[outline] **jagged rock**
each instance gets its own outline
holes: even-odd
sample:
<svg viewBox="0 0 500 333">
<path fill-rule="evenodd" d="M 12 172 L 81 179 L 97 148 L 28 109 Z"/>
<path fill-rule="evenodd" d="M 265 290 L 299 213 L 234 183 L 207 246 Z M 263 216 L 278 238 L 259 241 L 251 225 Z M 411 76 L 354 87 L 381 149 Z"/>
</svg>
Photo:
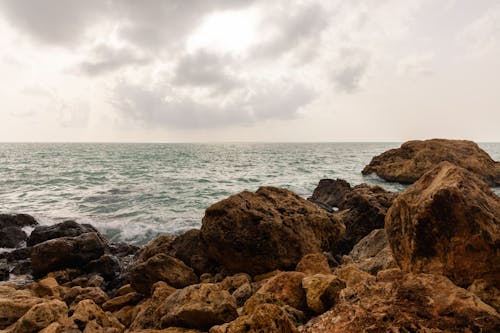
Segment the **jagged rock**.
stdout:
<svg viewBox="0 0 500 333">
<path fill-rule="evenodd" d="M 362 270 L 374 275 L 376 275 L 378 271 L 391 268 L 396 268 L 397 264 L 394 258 L 384 229 L 375 229 L 368 235 L 362 239 L 357 243 L 349 254 L 351 261 L 354 265 Z"/>
<path fill-rule="evenodd" d="M 65 221 L 63 222 L 49 226 L 37 226 L 32 232 L 27 241 L 27 246 L 33 246 L 40 243 L 53 239 L 64 237 L 75 237 L 85 233 L 93 232 L 98 233 L 98 232 L 94 227 L 89 224 L 80 224 L 74 221 Z"/>
<path fill-rule="evenodd" d="M 175 240 L 176 236 L 168 234 L 164 234 L 166 235 L 161 235 L 157 237 L 151 241 L 145 246 L 138 251 L 135 255 L 134 262 L 143 262 L 157 254 L 168 254 L 170 251 L 172 242 Z"/>
<path fill-rule="evenodd" d="M 201 233 L 199 229 L 192 229 L 178 236 L 171 244 L 171 249 L 169 250 L 169 254 L 183 261 L 188 266 L 193 268 L 198 275 L 206 272 L 214 272 L 214 264 L 211 260 L 207 258 L 207 248 L 201 238 Z"/>
<path fill-rule="evenodd" d="M 97 287 L 85 287 L 75 286 L 64 291 L 62 297 L 67 304 L 77 304 L 84 300 L 92 300 L 96 305 L 101 305 L 110 299 L 108 296 L 101 288 Z"/>
<path fill-rule="evenodd" d="M 361 270 L 352 264 L 349 264 L 340 266 L 335 270 L 334 274 L 336 275 L 346 283 L 347 287 L 351 287 L 360 284 L 367 284 L 374 283 L 376 279 L 373 275 Z"/>
<path fill-rule="evenodd" d="M 419 140 L 405 142 L 400 148 L 389 150 L 373 158 L 369 165 L 364 168 L 362 172 L 364 174 L 375 173 L 380 177 L 389 181 L 394 181 L 402 183 L 412 183 L 418 180 L 421 176 L 435 167 L 441 162 L 447 161 L 473 172 L 490 185 L 495 186 L 500 185 L 500 163 L 492 160 L 490 156 L 475 143 L 470 141 L 460 140 L 432 139 L 433 140 L 417 141 Z"/>
<path fill-rule="evenodd" d="M 378 186 L 370 186 L 366 184 L 362 184 L 354 187 L 350 192 L 345 195 L 344 199 L 339 205 L 341 211 L 334 213 L 345 226 L 346 230 L 340 241 L 335 244 L 330 250 L 335 254 L 347 254 L 352 250 L 353 246 L 375 229 L 384 228 L 384 220 L 388 209 L 391 205 L 397 194 L 385 190 Z"/>
<path fill-rule="evenodd" d="M 105 254 L 97 259 L 90 261 L 83 269 L 87 272 L 92 273 L 96 273 L 102 276 L 105 280 L 109 281 L 115 278 L 121 274 L 122 268 L 121 264 L 118 258 L 113 255 Z"/>
<path fill-rule="evenodd" d="M 120 333 L 124 331 L 124 326 L 113 316 L 109 313 L 105 313 L 102 309 L 91 300 L 87 299 L 79 302 L 75 307 L 73 313 L 69 319 L 69 323 L 64 323 L 69 326 L 75 326 L 83 332 L 113 332 Z"/>
<path fill-rule="evenodd" d="M 219 285 L 215 284 L 196 284 L 176 291 L 167 298 L 154 313 L 154 322 L 158 326 L 155 328 L 164 328 L 172 326 L 201 329 L 208 329 L 213 326 L 225 323 L 234 320 L 238 315 L 236 309 L 236 300 L 226 291 L 221 289 Z"/>
<path fill-rule="evenodd" d="M 346 194 L 351 191 L 351 185 L 347 181 L 340 179 L 332 180 L 334 179 L 320 179 L 318 186 L 314 190 L 312 196 L 308 200 L 317 204 L 329 211 L 333 211 L 333 207 L 338 207 L 343 200 Z"/>
<path fill-rule="evenodd" d="M 257 306 L 252 314 L 241 316 L 231 322 L 221 325 L 212 327 L 208 333 L 225 333 L 266 332 L 294 333 L 298 332 L 293 322 L 289 318 L 286 312 L 281 308 L 272 304 L 261 304 Z"/>
<path fill-rule="evenodd" d="M 14 323 L 20 318 L 32 307 L 36 304 L 43 302 L 43 299 L 36 297 L 28 290 L 17 290 L 8 286 L 0 286 L 0 329 L 4 329 Z"/>
<path fill-rule="evenodd" d="M 307 305 L 309 309 L 317 313 L 322 313 L 331 308 L 334 304 L 338 302 L 340 291 L 346 287 L 345 282 L 333 274 L 315 274 L 315 275 L 303 277 L 302 286 L 306 294 Z"/>
<path fill-rule="evenodd" d="M 27 235 L 22 229 L 18 227 L 11 226 L 0 229 L 0 248 L 14 248 L 19 246 L 22 242 L 26 240 Z"/>
<path fill-rule="evenodd" d="M 20 228 L 27 227 L 33 227 L 37 225 L 38 225 L 38 223 L 32 216 L 25 214 L 0 214 L 0 229 L 2 229 L 8 227 L 16 227 Z"/>
<path fill-rule="evenodd" d="M 98 258 L 104 254 L 106 243 L 98 233 L 93 232 L 82 234 L 76 237 L 65 237 L 53 239 L 38 244 L 33 246 L 31 254 L 31 261 L 33 269 L 33 273 L 37 276 L 42 276 L 47 273 L 58 269 L 72 267 L 81 267 L 93 260 Z"/>
<path fill-rule="evenodd" d="M 13 330 L 13 333 L 36 333 L 50 325 L 52 323 L 61 321 L 67 317 L 68 308 L 65 303 L 59 300 L 52 300 L 42 303 L 36 304 L 18 320 Z"/>
<path fill-rule="evenodd" d="M 494 308 L 496 311 L 500 313 L 500 293 L 499 286 L 492 285 L 491 283 L 481 279 L 475 281 L 466 289 L 473 293 L 486 303 Z"/>
<path fill-rule="evenodd" d="M 159 253 L 142 262 L 136 263 L 130 267 L 130 273 L 129 277 L 130 283 L 134 289 L 144 294 L 149 294 L 151 286 L 158 281 L 164 281 L 176 288 L 181 288 L 198 283 L 198 278 L 192 269 L 184 264 L 181 260 L 175 258 L 168 255 Z"/>
<path fill-rule="evenodd" d="M 106 311 L 116 311 L 128 305 L 132 305 L 136 304 L 144 298 L 144 296 L 143 295 L 136 292 L 130 292 L 130 293 L 113 298 L 108 300 L 102 304 L 102 309 Z"/>
<path fill-rule="evenodd" d="M 31 288 L 36 295 L 40 297 L 49 296 L 51 296 L 60 297 L 62 290 L 61 286 L 59 284 L 55 278 L 51 277 L 47 277 L 45 278 L 40 280 L 32 285 Z"/>
<path fill-rule="evenodd" d="M 324 254 L 320 253 L 312 253 L 304 256 L 297 265 L 295 270 L 307 274 L 316 274 L 320 273 L 327 274 L 331 273 L 331 269 L 329 265 L 328 260 Z"/>
<path fill-rule="evenodd" d="M 368 284 L 358 284 L 353 287 L 342 290 L 337 304 L 330 310 L 321 315 L 304 327 L 303 332 L 308 333 L 323 332 L 327 333 L 344 332 L 479 332 L 498 332 L 500 328 L 500 317 L 496 311 L 470 292 L 458 287 L 445 277 L 438 275 L 409 273 L 392 280 Z"/>
<path fill-rule="evenodd" d="M 302 257 L 308 253 L 319 252 L 329 249 L 340 237 L 344 231 L 344 225 L 338 221 L 333 215 L 288 190 L 271 187 L 262 187 L 255 193 L 245 191 L 221 201 L 208 208 L 202 221 L 201 236 L 207 246 L 208 255 L 214 260 L 222 265 L 231 273 L 244 272 L 254 276 L 277 269 L 293 269 Z"/>
<path fill-rule="evenodd" d="M 445 275 L 458 285 L 466 287 L 477 279 L 483 279 L 495 285 L 500 285 L 500 199 L 489 189 L 487 185 L 471 172 L 447 162 L 443 162 L 424 175 L 396 199 L 386 218 L 386 231 L 395 259 L 404 271 L 425 272 Z"/>
<path fill-rule="evenodd" d="M 178 327 L 170 327 L 165 329 L 159 330 L 153 329 L 149 329 L 137 331 L 131 331 L 128 333 L 202 333 L 204 332 L 194 329 L 190 329 Z"/>
<path fill-rule="evenodd" d="M 176 289 L 168 285 L 164 282 L 161 281 L 154 284 L 152 288 L 152 295 L 144 302 L 137 306 L 138 313 L 133 319 L 130 329 L 133 331 L 140 331 L 140 330 L 156 326 L 155 320 L 154 313 L 164 302 L 170 295 L 176 291 Z"/>
<path fill-rule="evenodd" d="M 0 281 L 4 281 L 9 279 L 10 273 L 10 269 L 7 260 L 3 259 L 1 259 L 0 262 Z"/>
</svg>

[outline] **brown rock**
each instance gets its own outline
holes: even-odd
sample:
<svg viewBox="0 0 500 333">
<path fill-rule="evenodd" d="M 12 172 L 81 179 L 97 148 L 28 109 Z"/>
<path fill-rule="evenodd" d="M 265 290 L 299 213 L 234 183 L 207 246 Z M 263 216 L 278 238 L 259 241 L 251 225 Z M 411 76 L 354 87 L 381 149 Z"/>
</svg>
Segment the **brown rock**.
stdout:
<svg viewBox="0 0 500 333">
<path fill-rule="evenodd" d="M 85 233 L 75 237 L 66 237 L 49 240 L 34 246 L 31 253 L 31 260 L 33 272 L 36 276 L 42 276 L 47 273 L 58 269 L 70 267 L 77 267 L 82 266 L 104 254 L 105 246 L 105 242 L 98 233 Z"/>
<path fill-rule="evenodd" d="M 226 290 L 231 293 L 232 293 L 236 290 L 242 285 L 251 283 L 252 281 L 251 277 L 248 274 L 244 273 L 240 273 L 232 276 L 227 277 L 221 282 L 219 284 L 222 289 Z"/>
<path fill-rule="evenodd" d="M 349 254 L 350 262 L 362 270 L 374 275 L 376 275 L 378 271 L 386 269 L 398 267 L 396 261 L 395 261 L 384 229 L 376 229 L 366 236 L 357 243 Z"/>
<path fill-rule="evenodd" d="M 366 272 L 361 270 L 352 264 L 347 264 L 349 265 L 344 265 L 340 266 L 335 270 L 335 274 L 346 283 L 347 287 L 351 287 L 360 284 L 370 284 L 376 281 L 376 277 Z"/>
<path fill-rule="evenodd" d="M 165 234 L 166 235 L 161 235 L 157 237 L 151 241 L 145 246 L 138 251 L 135 256 L 135 262 L 143 262 L 157 254 L 166 254 L 170 252 L 172 242 L 177 238 L 173 235 Z"/>
<path fill-rule="evenodd" d="M 490 156 L 475 143 L 470 141 L 460 140 L 433 139 L 422 141 L 409 141 L 405 143 L 399 148 L 387 151 L 373 158 L 369 165 L 364 168 L 362 172 L 364 174 L 375 173 L 382 178 L 390 181 L 394 181 L 402 183 L 412 183 L 416 181 L 425 173 L 431 170 L 441 162 L 447 161 L 466 169 L 476 174 L 488 184 L 493 186 L 500 185 L 500 163 L 492 160 Z"/>
<path fill-rule="evenodd" d="M 495 285 L 500 285 L 500 199 L 478 177 L 464 169 L 447 162 L 443 162 L 434 169 L 424 175 L 396 199 L 386 218 L 386 231 L 395 259 L 404 271 L 425 272 L 444 275 L 460 286 L 467 286 L 477 279 L 483 279 Z"/>
<path fill-rule="evenodd" d="M 160 330 L 154 329 L 148 329 L 136 331 L 131 331 L 128 333 L 204 333 L 200 331 L 195 329 L 190 329 L 178 327 L 168 327 L 170 328 Z"/>
<path fill-rule="evenodd" d="M 311 310 L 317 313 L 322 313 L 329 309 L 338 302 L 339 296 L 339 292 L 346 287 L 346 283 L 333 274 L 315 274 L 317 275 L 307 276 L 302 280 L 302 286 L 306 293 L 307 306 Z"/>
<path fill-rule="evenodd" d="M 59 297 L 62 291 L 62 289 L 55 278 L 51 277 L 46 277 L 46 278 L 39 280 L 37 283 L 33 284 L 32 289 L 36 295 L 40 297 L 49 296 L 54 296 Z"/>
<path fill-rule="evenodd" d="M 190 267 L 186 266 L 182 261 L 168 255 L 159 253 L 142 262 L 136 263 L 130 267 L 130 275 L 129 277 L 131 286 L 136 290 L 145 294 L 149 294 L 151 286 L 158 281 L 164 281 L 176 288 L 181 288 L 198 283 L 198 278 Z"/>
<path fill-rule="evenodd" d="M 32 232 L 29 237 L 27 241 L 27 246 L 33 246 L 40 243 L 53 239 L 64 237 L 75 237 L 85 233 L 98 233 L 98 231 L 92 226 L 88 224 L 80 224 L 74 221 L 65 221 L 63 222 L 48 226 L 37 226 Z"/>
<path fill-rule="evenodd" d="M 302 310 L 307 310 L 305 293 L 302 287 L 302 280 L 305 276 L 305 273 L 295 272 L 283 272 L 267 280 L 262 286 L 247 302 L 252 302 L 251 298 L 257 298 L 261 295 L 270 295 L 271 298 L 277 299 L 282 301 L 286 304 L 297 309 Z M 247 310 L 248 312 L 248 305 L 246 305 Z M 252 310 L 247 313 L 253 312 Z"/>
<path fill-rule="evenodd" d="M 339 207 L 340 203 L 344 200 L 345 195 L 351 191 L 351 186 L 347 181 L 340 179 L 332 180 L 334 179 L 321 179 L 318 185 L 314 190 L 312 196 L 308 200 L 315 203 L 328 210 L 332 211 L 334 207 Z"/>
<path fill-rule="evenodd" d="M 116 311 L 123 307 L 127 305 L 132 305 L 136 304 L 144 298 L 144 296 L 143 295 L 136 292 L 132 292 L 127 294 L 113 298 L 108 300 L 102 304 L 102 309 L 106 311 L 112 311 L 110 312 Z"/>
<path fill-rule="evenodd" d="M 302 257 L 306 254 L 329 249 L 342 234 L 345 227 L 332 215 L 288 190 L 271 187 L 262 187 L 255 193 L 245 191 L 232 196 L 213 205 L 207 209 L 202 222 L 201 237 L 207 245 L 209 256 L 217 262 L 223 265 L 230 273 L 245 272 L 251 275 L 256 275 L 276 269 L 293 269 Z"/>
<path fill-rule="evenodd" d="M 294 333 L 298 332 L 293 322 L 289 318 L 286 312 L 281 308 L 272 304 L 260 304 L 251 315 L 244 315 L 229 323 L 218 326 L 215 326 L 210 329 L 209 333 L 247 333 L 267 332 Z"/>
<path fill-rule="evenodd" d="M 0 329 L 3 329 L 11 325 L 24 315 L 30 308 L 39 303 L 43 302 L 43 299 L 36 297 L 28 290 L 16 290 L 15 288 L 7 286 L 0 286 Z"/>
<path fill-rule="evenodd" d="M 351 288 L 347 288 L 342 291 L 337 305 L 317 318 L 302 330 L 307 333 L 320 332 L 330 333 L 341 332 L 475 332 L 498 332 L 500 328 L 500 317 L 496 311 L 470 292 L 456 286 L 445 277 L 438 275 L 410 273 L 391 281 L 368 284 L 359 284 Z"/>
<path fill-rule="evenodd" d="M 214 272 L 214 264 L 211 260 L 207 258 L 207 248 L 201 237 L 201 233 L 199 229 L 192 229 L 182 234 L 175 238 L 171 245 L 171 249 L 169 254 L 183 261 L 187 265 L 195 270 L 198 275 L 206 272 Z"/>
<path fill-rule="evenodd" d="M 231 321 L 237 317 L 236 302 L 234 298 L 227 291 L 223 290 L 216 284 L 196 284 L 176 291 L 167 298 L 154 313 L 154 322 L 158 326 L 155 328 L 164 328 L 172 326 L 201 329 L 207 329 L 213 326 Z"/>
<path fill-rule="evenodd" d="M 176 291 L 176 289 L 161 281 L 154 284 L 152 288 L 153 291 L 151 296 L 147 300 L 136 307 L 138 312 L 130 326 L 130 330 L 139 330 L 156 326 L 155 320 L 154 313 L 164 302 L 170 295 Z"/>
<path fill-rule="evenodd" d="M 498 288 L 499 286 L 492 285 L 492 284 L 484 280 L 479 279 L 474 281 L 467 289 L 469 291 L 473 293 L 486 303 L 494 308 L 498 312 L 500 313 L 500 291 Z"/>
<path fill-rule="evenodd" d="M 130 284 L 127 284 L 122 286 L 116 291 L 116 295 L 118 296 L 122 296 L 135 291 Z"/>
<path fill-rule="evenodd" d="M 64 289 L 64 291 L 62 294 L 63 300 L 68 304 L 76 304 L 83 300 L 89 299 L 98 305 L 101 305 L 109 299 L 108 295 L 99 287 L 85 287 L 83 288 L 79 286 L 76 286 L 68 289 Z"/>
<path fill-rule="evenodd" d="M 296 266 L 296 271 L 301 272 L 307 274 L 316 274 L 320 273 L 325 274 L 330 274 L 331 270 L 327 259 L 324 254 L 320 253 L 312 253 L 304 256 Z"/>
<path fill-rule="evenodd" d="M 53 300 L 42 303 L 36 304 L 18 320 L 13 331 L 15 333 L 35 333 L 45 328 L 54 322 L 59 322 L 68 316 L 67 315 L 68 309 L 65 303 L 59 300 Z"/>
<path fill-rule="evenodd" d="M 69 319 L 69 321 L 75 324 L 78 328 L 84 332 L 105 332 L 123 332 L 124 326 L 114 317 L 110 313 L 106 313 L 97 305 L 91 300 L 83 300 L 77 304 L 72 315 Z"/>
</svg>

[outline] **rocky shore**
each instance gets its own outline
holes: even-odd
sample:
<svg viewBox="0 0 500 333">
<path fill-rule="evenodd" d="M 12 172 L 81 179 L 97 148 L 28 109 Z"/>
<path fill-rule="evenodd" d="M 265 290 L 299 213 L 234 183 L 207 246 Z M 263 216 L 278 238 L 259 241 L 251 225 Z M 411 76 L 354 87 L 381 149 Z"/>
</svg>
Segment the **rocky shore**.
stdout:
<svg viewBox="0 0 500 333">
<path fill-rule="evenodd" d="M 389 192 L 380 187 L 363 184 L 354 186 L 342 180 L 322 179 L 308 201 L 285 189 L 263 186 L 255 192 L 240 192 L 208 207 L 199 230 L 191 230 L 179 236 L 161 235 L 143 247 L 111 242 L 92 226 L 69 221 L 50 226 L 39 225 L 33 217 L 23 214 L 0 214 L 0 247 L 11 249 L 0 254 L 0 326 L 0 332 L 32 333 L 91 332 L 167 333 L 312 332 L 500 332 L 500 198 L 487 187 L 500 183 L 500 166 L 472 142 L 446 140 L 405 143 L 401 149 L 387 152 L 373 159 L 363 172 L 374 172 L 387 179 L 413 183 L 402 193 Z"/>
</svg>

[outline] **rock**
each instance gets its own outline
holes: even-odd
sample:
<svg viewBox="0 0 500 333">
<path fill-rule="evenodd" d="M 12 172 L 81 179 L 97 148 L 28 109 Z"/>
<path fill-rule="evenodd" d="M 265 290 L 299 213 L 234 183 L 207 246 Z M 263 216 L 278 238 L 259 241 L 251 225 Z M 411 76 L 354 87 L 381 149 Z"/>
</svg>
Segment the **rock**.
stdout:
<svg viewBox="0 0 500 333">
<path fill-rule="evenodd" d="M 11 287 L 5 286 L 0 286 L 0 330 L 5 328 L 16 322 L 20 318 L 32 307 L 37 304 L 43 302 L 42 298 L 35 297 L 29 290 L 17 290 Z"/>
<path fill-rule="evenodd" d="M 248 274 L 242 273 L 227 277 L 218 285 L 224 290 L 227 290 L 235 299 L 238 307 L 242 306 L 249 297 L 253 295 L 252 280 Z"/>
<path fill-rule="evenodd" d="M 183 261 L 188 266 L 193 268 L 198 275 L 206 272 L 214 272 L 214 264 L 211 260 L 207 258 L 207 248 L 201 238 L 201 233 L 199 229 L 192 229 L 177 237 L 171 244 L 171 249 L 169 250 L 169 254 Z"/>
<path fill-rule="evenodd" d="M 65 303 L 59 300 L 53 300 L 42 303 L 36 304 L 19 319 L 16 324 L 14 330 L 15 333 L 36 333 L 50 325 L 52 323 L 61 321 L 67 317 L 68 308 Z"/>
<path fill-rule="evenodd" d="M 79 224 L 74 221 L 64 221 L 64 222 L 49 226 L 37 226 L 30 235 L 27 240 L 27 245 L 32 246 L 53 239 L 64 237 L 75 237 L 85 233 L 98 233 L 98 231 L 92 226 L 88 224 Z"/>
<path fill-rule="evenodd" d="M 75 306 L 74 311 L 69 320 L 77 326 L 82 332 L 123 332 L 124 326 L 115 318 L 109 313 L 105 313 L 102 309 L 91 300 L 87 299 L 81 301 Z"/>
<path fill-rule="evenodd" d="M 0 229 L 0 248 L 14 248 L 19 246 L 22 242 L 26 240 L 27 234 L 20 228 L 12 226 Z"/>
<path fill-rule="evenodd" d="M 118 258 L 113 255 L 107 254 L 102 255 L 102 256 L 95 260 L 90 261 L 83 269 L 89 273 L 96 273 L 102 276 L 105 280 L 109 281 L 115 278 L 121 274 L 122 268 L 121 264 Z"/>
<path fill-rule="evenodd" d="M 157 237 L 151 241 L 137 252 L 134 259 L 135 262 L 143 262 L 157 254 L 167 254 L 170 252 L 172 243 L 176 237 L 172 235 L 166 234 Z"/>
<path fill-rule="evenodd" d="M 266 332 L 294 333 L 298 332 L 293 322 L 289 318 L 286 312 L 281 308 L 272 304 L 260 304 L 252 314 L 239 317 L 235 320 L 229 323 L 212 327 L 208 333 L 225 333 Z"/>
<path fill-rule="evenodd" d="M 357 267 L 373 275 L 376 275 L 378 271 L 386 269 L 398 267 L 396 261 L 395 261 L 384 229 L 375 229 L 356 244 L 353 249 L 349 254 L 352 263 Z"/>
<path fill-rule="evenodd" d="M 135 292 L 135 291 L 130 284 L 127 284 L 122 286 L 116 291 L 116 295 L 118 296 L 122 296 L 125 295 L 129 293 Z"/>
<path fill-rule="evenodd" d="M 339 292 L 346 287 L 345 282 L 333 274 L 317 274 L 310 276 L 306 276 L 302 281 L 302 286 L 306 293 L 306 299 L 308 308 L 317 313 L 322 313 L 329 309 L 338 302 L 339 296 Z"/>
<path fill-rule="evenodd" d="M 223 290 L 216 284 L 196 284 L 176 291 L 167 298 L 154 313 L 155 322 L 159 327 L 155 328 L 165 328 L 171 326 L 177 326 L 189 328 L 204 329 L 208 329 L 213 326 L 225 323 L 234 320 L 238 315 L 236 309 L 236 301 L 227 291 Z"/>
<path fill-rule="evenodd" d="M 341 211 L 335 213 L 336 217 L 345 225 L 346 230 L 340 241 L 335 244 L 330 250 L 335 254 L 347 254 L 352 250 L 353 246 L 375 229 L 384 228 L 384 220 L 388 209 L 391 205 L 397 194 L 385 190 L 378 186 L 369 186 L 365 184 L 355 186 L 345 197 L 343 201 L 339 204 Z"/>
<path fill-rule="evenodd" d="M 7 260 L 3 259 L 1 259 L 0 262 L 0 281 L 4 281 L 9 279 L 10 273 L 10 269 Z"/>
<path fill-rule="evenodd" d="M 347 287 L 352 287 L 359 284 L 370 284 L 376 281 L 376 277 L 366 272 L 361 270 L 354 265 L 349 264 L 340 266 L 336 269 L 334 273 L 341 279 L 346 283 Z"/>
<path fill-rule="evenodd" d="M 182 261 L 168 255 L 159 253 L 151 257 L 144 262 L 137 263 L 130 267 L 130 273 L 129 277 L 131 286 L 136 290 L 144 294 L 149 294 L 151 286 L 158 281 L 164 281 L 176 288 L 181 288 L 198 283 L 198 278 L 190 267 L 186 266 Z"/>
<path fill-rule="evenodd" d="M 305 276 L 305 273 L 295 272 L 283 272 L 267 280 L 258 291 L 256 291 L 255 295 L 250 298 L 259 297 L 258 295 L 266 294 L 270 295 L 274 298 L 282 301 L 286 304 L 297 309 L 302 310 L 307 310 L 305 293 L 302 287 L 302 280 Z"/>
<path fill-rule="evenodd" d="M 323 253 L 312 253 L 304 256 L 296 266 L 296 271 L 301 272 L 307 274 L 318 274 L 316 273 L 331 274 L 331 269 L 329 265 L 328 260 Z"/>
<path fill-rule="evenodd" d="M 14 262 L 30 258 L 31 251 L 31 247 L 25 247 L 21 248 L 17 248 L 11 251 L 7 252 L 0 253 L 0 259 L 6 259 L 10 262 Z"/>
<path fill-rule="evenodd" d="M 314 190 L 312 196 L 308 200 L 317 204 L 329 211 L 333 211 L 333 208 L 338 207 L 343 200 L 346 194 L 351 191 L 351 185 L 347 181 L 340 179 L 332 180 L 334 179 L 321 179 L 318 185 Z"/>
<path fill-rule="evenodd" d="M 152 288 L 152 295 L 144 302 L 137 306 L 138 312 L 134 318 L 130 326 L 130 330 L 135 331 L 139 331 L 146 328 L 157 327 L 155 322 L 156 318 L 153 315 L 156 310 L 164 303 L 166 299 L 176 291 L 176 289 L 168 285 L 164 282 L 161 281 L 154 284 Z"/>
<path fill-rule="evenodd" d="M 309 333 L 318 332 L 464 332 L 498 332 L 500 328 L 500 317 L 496 311 L 470 292 L 456 286 L 448 278 L 438 275 L 410 273 L 391 281 L 368 284 L 360 284 L 343 290 L 336 306 L 326 312 L 304 327 L 303 332 Z"/>
<path fill-rule="evenodd" d="M 375 173 L 380 177 L 386 180 L 404 183 L 412 183 L 418 180 L 421 176 L 435 167 L 441 162 L 447 161 L 466 169 L 475 174 L 491 186 L 496 186 L 500 185 L 500 163 L 492 160 L 490 156 L 475 143 L 470 141 L 460 140 L 433 139 L 422 141 L 409 141 L 402 144 L 400 148 L 389 150 L 373 158 L 370 163 L 362 171 L 363 174 Z"/>
<path fill-rule="evenodd" d="M 84 287 L 76 286 L 69 289 L 62 295 L 64 300 L 68 304 L 77 304 L 84 300 L 92 300 L 96 305 L 101 305 L 110 299 L 108 296 L 101 288 L 97 287 Z"/>
<path fill-rule="evenodd" d="M 397 198 L 386 216 L 386 232 L 396 261 L 404 271 L 423 272 L 446 275 L 457 285 L 466 287 L 477 279 L 482 279 L 494 285 L 500 285 L 500 199 L 489 189 L 487 185 L 471 172 L 447 162 L 443 162 L 434 169 L 424 175 Z"/>
<path fill-rule="evenodd" d="M 165 329 L 159 330 L 153 329 L 149 329 L 137 331 L 131 331 L 128 333 L 204 333 L 200 331 L 193 329 L 189 329 L 178 327 L 170 327 Z"/>
<path fill-rule="evenodd" d="M 257 275 L 277 269 L 293 269 L 302 257 L 307 253 L 320 252 L 328 249 L 341 237 L 345 227 L 331 214 L 288 190 L 271 187 L 262 187 L 255 193 L 245 191 L 221 201 L 208 208 L 202 221 L 201 236 L 207 247 L 209 257 L 221 264 L 231 273 L 245 272 L 251 275 Z"/>
<path fill-rule="evenodd" d="M 62 289 L 55 278 L 51 277 L 47 277 L 45 278 L 40 280 L 36 283 L 34 283 L 31 289 L 32 289 L 34 293 L 40 297 L 48 296 L 52 296 L 59 297 L 62 291 Z"/>
<path fill-rule="evenodd" d="M 112 299 L 108 300 L 102 304 L 102 309 L 106 311 L 116 311 L 127 305 L 135 305 L 145 297 L 143 295 L 136 292 L 132 292 L 121 296 L 118 296 Z"/>
<path fill-rule="evenodd" d="M 105 242 L 98 233 L 85 233 L 75 237 L 63 237 L 46 241 L 33 246 L 31 256 L 31 261 L 33 268 L 33 273 L 37 276 L 42 276 L 48 272 L 63 268 L 74 267 L 81 267 L 104 254 L 105 246 Z"/>
<path fill-rule="evenodd" d="M 9 227 L 16 227 L 20 228 L 27 227 L 33 227 L 37 225 L 38 225 L 38 223 L 32 216 L 25 214 L 0 214 L 0 229 L 3 229 Z"/>
<path fill-rule="evenodd" d="M 252 296 L 254 292 L 254 288 L 253 288 L 251 283 L 245 283 L 236 289 L 232 294 L 236 301 L 237 307 L 239 307 L 243 306 L 246 301 Z"/>
<path fill-rule="evenodd" d="M 498 312 L 500 313 L 500 290 L 498 289 L 498 285 L 496 286 L 484 280 L 479 279 L 474 281 L 467 289 L 469 291 L 473 293 L 477 296 L 483 301 L 494 308 Z"/>
</svg>

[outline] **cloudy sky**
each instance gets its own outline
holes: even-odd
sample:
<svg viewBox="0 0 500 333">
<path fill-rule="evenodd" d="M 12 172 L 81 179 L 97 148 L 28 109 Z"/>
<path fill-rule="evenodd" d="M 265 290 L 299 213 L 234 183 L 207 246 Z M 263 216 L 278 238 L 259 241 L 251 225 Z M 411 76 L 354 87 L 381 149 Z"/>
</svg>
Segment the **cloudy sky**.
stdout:
<svg viewBox="0 0 500 333">
<path fill-rule="evenodd" d="M 436 137 L 465 138 L 481 141 L 500 141 L 500 2 L 496 0 L 323 0 L 300 1 L 232 0 L 92 0 L 80 1 L 58 0 L 0 0 L 0 141 L 150 141 L 154 142 L 189 141 L 390 141 Z"/>
</svg>

